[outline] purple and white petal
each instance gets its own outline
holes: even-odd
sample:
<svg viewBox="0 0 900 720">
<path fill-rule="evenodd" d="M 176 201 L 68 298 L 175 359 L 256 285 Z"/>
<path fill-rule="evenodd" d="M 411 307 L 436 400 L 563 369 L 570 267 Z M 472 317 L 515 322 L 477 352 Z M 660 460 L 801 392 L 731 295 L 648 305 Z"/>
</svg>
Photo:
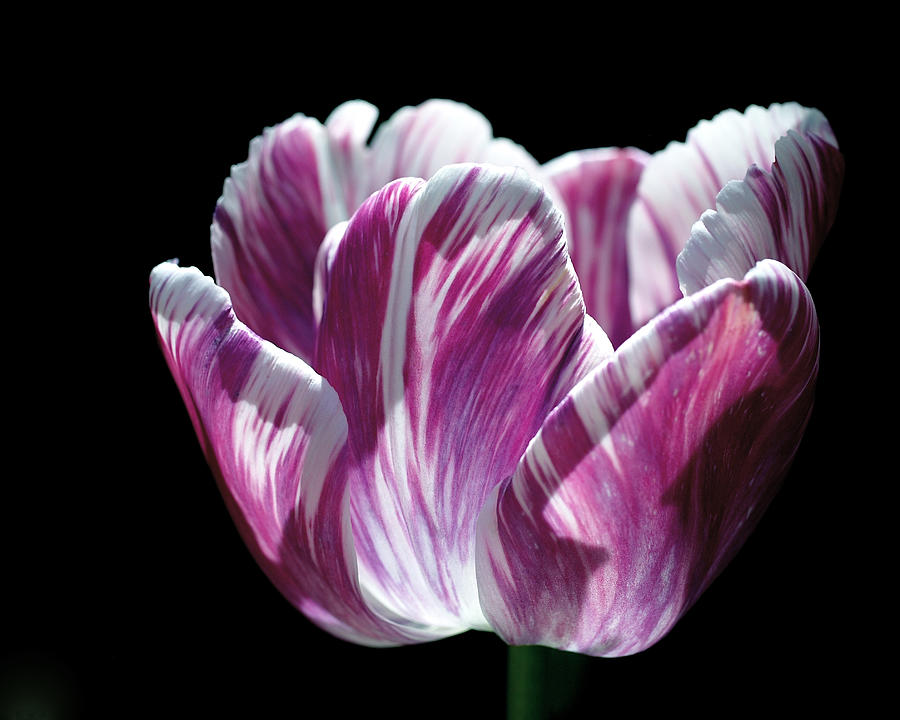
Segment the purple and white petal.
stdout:
<svg viewBox="0 0 900 720">
<path fill-rule="evenodd" d="M 163 352 L 190 414 L 194 427 L 235 523 L 257 562 L 287 599 L 321 627 L 342 638 L 369 645 L 387 645 L 432 639 L 437 636 L 423 628 L 405 628 L 377 616 L 364 600 L 358 582 L 347 498 L 346 465 L 347 424 L 335 391 L 303 362 L 258 337 L 235 317 L 228 294 L 194 268 L 183 269 L 166 262 L 152 270 L 149 301 Z"/>
<path fill-rule="evenodd" d="M 816 135 L 803 135 L 790 131 L 775 146 L 776 160 L 769 173 L 752 166 L 743 181 L 732 181 L 717 195 L 715 211 L 707 211 L 694 226 L 689 241 L 677 260 L 677 271 L 682 293 L 688 295 L 722 278 L 740 278 L 762 258 L 778 259 L 805 281 L 819 248 L 834 220 L 843 177 L 843 158 L 837 147 Z"/>
<path fill-rule="evenodd" d="M 248 161 L 234 167 L 217 205 L 211 230 L 213 262 L 217 280 L 230 294 L 237 315 L 257 334 L 303 359 L 309 360 L 314 352 L 315 326 L 312 305 L 314 267 L 318 249 L 328 229 L 338 221 L 346 220 L 369 190 L 364 170 L 366 161 L 364 139 L 375 118 L 373 107 L 357 102 L 344 104 L 333 113 L 327 128 L 316 120 L 299 114 L 252 140 Z"/>
<path fill-rule="evenodd" d="M 577 281 L 566 251 L 561 218 L 539 185 L 520 170 L 468 165 L 443 167 L 429 182 L 410 179 L 395 181 L 370 197 L 349 222 L 334 253 L 317 348 L 316 366 L 337 391 L 348 419 L 350 458 L 353 465 L 351 506 L 361 581 L 374 598 L 400 616 L 449 631 L 488 626 L 481 613 L 474 575 L 474 537 L 479 509 L 490 490 L 511 472 L 545 416 L 583 376 L 612 351 L 608 340 L 595 323 L 587 323 Z"/>
<path fill-rule="evenodd" d="M 587 311 L 605 329 L 615 347 L 619 345 L 634 331 L 629 308 L 627 240 L 627 227 L 631 206 L 636 197 L 638 183 L 649 156 L 637 149 L 599 149 L 569 153 L 545 165 L 543 171 L 562 199 L 567 220 L 568 248 L 581 285 Z"/>
<path fill-rule="evenodd" d="M 620 656 L 638 652 L 661 638 L 713 580 L 749 535 L 775 492 L 794 455 L 810 413 L 818 364 L 818 325 L 811 297 L 800 279 L 782 264 L 766 259 L 739 281 L 725 279 L 684 299 L 642 328 L 606 363 L 580 383 L 547 420 L 527 450 L 513 477 L 490 496 L 478 524 L 477 575 L 484 613 L 494 629 L 510 644 L 539 644 L 596 655 Z"/>
<path fill-rule="evenodd" d="M 343 103 L 334 109 L 325 122 L 330 137 L 338 145 L 344 147 L 359 147 L 365 145 L 375 125 L 379 112 L 375 106 L 365 101 L 359 100 L 354 100 Z"/>
<path fill-rule="evenodd" d="M 772 105 L 767 109 L 751 105 L 743 115 L 733 109 L 723 112 L 710 121 L 704 121 L 689 132 L 685 143 L 673 143 L 654 155 L 645 169 L 638 188 L 638 200 L 632 208 L 629 230 L 630 302 L 633 318 L 638 326 L 681 296 L 675 268 L 677 257 L 689 239 L 693 225 L 705 211 L 715 208 L 716 197 L 729 181 L 743 179 L 752 165 L 768 170 L 775 161 L 775 142 L 791 130 L 813 142 L 837 146 L 834 136 L 824 116 L 818 110 L 805 108 L 795 103 Z"/>
<path fill-rule="evenodd" d="M 521 167 L 537 178 L 540 165 L 520 146 L 507 139 L 494 139 L 491 125 L 484 116 L 465 104 L 447 100 L 433 99 L 418 106 L 401 108 L 377 130 L 371 145 L 372 157 L 371 187 L 373 191 L 395 179 L 407 177 L 429 179 L 442 166 L 464 162 L 483 162 L 502 166 Z"/>
</svg>

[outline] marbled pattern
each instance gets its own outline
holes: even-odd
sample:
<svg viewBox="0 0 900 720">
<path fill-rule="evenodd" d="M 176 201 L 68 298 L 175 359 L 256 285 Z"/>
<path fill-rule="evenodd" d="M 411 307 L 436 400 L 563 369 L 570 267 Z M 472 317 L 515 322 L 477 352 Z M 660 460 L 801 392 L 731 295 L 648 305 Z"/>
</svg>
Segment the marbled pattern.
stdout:
<svg viewBox="0 0 900 720">
<path fill-rule="evenodd" d="M 324 124 L 299 115 L 253 141 L 248 162 L 234 169 L 213 219 L 213 254 L 219 285 L 194 270 L 163 262 L 150 276 L 150 305 L 163 351 L 235 522 L 255 558 L 281 592 L 315 623 L 339 637 L 369 645 L 423 642 L 472 628 L 493 629 L 510 643 L 538 643 L 595 655 L 623 655 L 646 649 L 664 635 L 718 574 L 757 523 L 796 451 L 809 416 L 818 365 L 818 327 L 814 305 L 803 281 L 833 220 L 844 168 L 834 137 L 821 113 L 792 104 L 725 112 L 654 156 L 634 149 L 578 151 L 541 167 L 511 141 L 494 139 L 488 122 L 470 108 L 444 100 L 398 111 L 366 145 L 378 112 L 363 101 L 340 105 Z"/>
</svg>

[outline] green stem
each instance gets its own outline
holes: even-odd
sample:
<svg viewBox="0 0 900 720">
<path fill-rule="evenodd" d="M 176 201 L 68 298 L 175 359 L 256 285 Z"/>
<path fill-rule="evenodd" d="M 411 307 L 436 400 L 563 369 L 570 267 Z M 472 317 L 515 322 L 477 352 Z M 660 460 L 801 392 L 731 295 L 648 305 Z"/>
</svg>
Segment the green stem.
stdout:
<svg viewBox="0 0 900 720">
<path fill-rule="evenodd" d="M 539 646 L 510 646 L 508 655 L 507 720 L 545 720 L 556 717 L 564 717 L 574 706 L 577 701 L 579 688 L 586 675 L 587 656 L 559 651 Z"/>
</svg>

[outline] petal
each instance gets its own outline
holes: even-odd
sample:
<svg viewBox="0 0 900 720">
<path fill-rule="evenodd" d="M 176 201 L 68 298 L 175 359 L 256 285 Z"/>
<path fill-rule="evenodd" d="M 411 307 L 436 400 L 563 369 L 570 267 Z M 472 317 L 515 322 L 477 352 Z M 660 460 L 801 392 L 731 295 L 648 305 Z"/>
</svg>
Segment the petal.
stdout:
<svg viewBox="0 0 900 720">
<path fill-rule="evenodd" d="M 368 199 L 350 221 L 334 253 L 315 363 L 338 393 L 349 422 L 349 447 L 353 464 L 352 509 L 361 578 L 374 597 L 398 614 L 432 626 L 452 628 L 485 627 L 475 587 L 473 556 L 475 525 L 484 499 L 494 485 L 509 475 L 543 418 L 612 348 L 595 322 L 585 325 L 582 298 L 566 252 L 560 217 L 540 187 L 523 172 L 487 166 L 447 166 L 427 182 L 408 179 L 392 183 Z"/>
<path fill-rule="evenodd" d="M 740 278 L 762 258 L 778 259 L 805 281 L 819 248 L 834 220 L 843 177 L 843 158 L 836 146 L 815 135 L 803 136 L 790 131 L 776 143 L 776 160 L 769 173 L 752 166 L 743 181 L 731 181 L 716 197 L 716 211 L 707 211 L 695 225 L 687 245 L 677 259 L 678 277 L 683 294 L 690 294 L 722 278 Z"/>
<path fill-rule="evenodd" d="M 403 628 L 376 616 L 363 599 L 357 577 L 348 506 L 345 469 L 347 425 L 336 394 L 326 382 L 301 361 L 259 338 L 235 318 L 227 293 L 193 268 L 181 269 L 169 262 L 156 267 L 151 276 L 150 303 L 161 345 L 230 512 L 255 559 L 285 597 L 321 627 L 342 638 L 369 645 L 395 644 L 434 637 L 415 630 Z"/>
<path fill-rule="evenodd" d="M 362 138 L 366 122 L 374 122 L 374 117 L 365 104 L 351 103 L 336 110 L 327 129 L 314 119 L 298 115 L 266 132 L 251 143 L 249 160 L 233 168 L 215 212 L 211 230 L 214 267 L 219 284 L 230 293 L 237 315 L 257 334 L 303 359 L 311 359 L 314 347 L 315 327 L 312 305 L 314 267 L 318 248 L 328 228 L 338 221 L 347 219 L 356 206 L 348 207 L 348 202 L 359 202 L 368 192 L 367 181 L 354 179 L 365 162 Z"/>
<path fill-rule="evenodd" d="M 407 177 L 428 179 L 442 166 L 464 162 L 483 162 L 525 169 L 535 177 L 539 175 L 539 165 L 524 149 L 506 139 L 494 139 L 491 126 L 485 117 L 467 105 L 447 100 L 433 99 L 415 107 L 403 107 L 378 129 L 372 143 L 372 190 L 376 189 L 395 179 Z"/>
<path fill-rule="evenodd" d="M 360 146 L 366 143 L 373 129 L 378 116 L 378 109 L 373 105 L 364 101 L 356 100 L 343 103 L 330 114 L 325 123 L 330 135 L 339 146 Z"/>
<path fill-rule="evenodd" d="M 638 326 L 681 296 L 675 269 L 676 259 L 690 237 L 692 227 L 704 211 L 714 208 L 717 194 L 729 181 L 743 179 L 751 165 L 769 169 L 775 159 L 775 145 L 777 140 L 792 130 L 804 136 L 817 136 L 821 141 L 836 146 L 833 133 L 820 111 L 790 103 L 763 108 L 751 105 L 744 114 L 729 109 L 709 121 L 704 121 L 689 132 L 686 143 L 673 143 L 652 157 L 642 176 L 638 190 L 638 201 L 633 206 L 629 223 L 629 252 L 631 307 L 633 318 Z"/>
<path fill-rule="evenodd" d="M 810 412 L 818 362 L 818 327 L 813 303 L 803 283 L 785 266 L 767 259 L 740 281 L 724 280 L 677 303 L 621 346 L 610 360 L 585 379 L 547 419 L 510 480 L 497 488 L 479 519 L 477 574 L 485 616 L 507 643 L 540 644 L 596 655 L 626 655 L 645 649 L 663 636 L 717 575 L 756 525 L 795 453 Z"/>
<path fill-rule="evenodd" d="M 344 103 L 334 110 L 325 122 L 330 141 L 331 156 L 337 167 L 337 172 L 344 195 L 344 205 L 339 217 L 333 217 L 331 222 L 347 219 L 370 193 L 375 189 L 369 178 L 369 153 L 366 144 L 378 117 L 378 109 L 369 103 L 357 100 Z"/>
<path fill-rule="evenodd" d="M 634 149 L 598 149 L 567 154 L 544 166 L 544 172 L 561 197 L 566 214 L 569 251 L 581 285 L 588 313 L 604 328 L 615 346 L 619 345 L 633 333 L 629 307 L 627 241 L 627 224 L 631 206 L 636 197 L 639 180 L 649 155 Z"/>
</svg>

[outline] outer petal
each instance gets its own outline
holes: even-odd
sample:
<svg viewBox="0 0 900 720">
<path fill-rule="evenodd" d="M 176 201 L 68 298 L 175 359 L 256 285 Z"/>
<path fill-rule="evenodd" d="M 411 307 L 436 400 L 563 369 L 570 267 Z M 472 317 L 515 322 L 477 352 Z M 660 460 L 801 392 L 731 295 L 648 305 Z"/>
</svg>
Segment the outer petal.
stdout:
<svg viewBox="0 0 900 720">
<path fill-rule="evenodd" d="M 216 209 L 211 230 L 214 267 L 218 282 L 230 293 L 237 315 L 256 333 L 303 359 L 311 359 L 316 335 L 312 304 L 314 266 L 318 248 L 329 227 L 349 217 L 356 205 L 369 192 L 367 178 L 356 176 L 366 164 L 364 140 L 375 118 L 374 107 L 356 101 L 337 108 L 326 127 L 314 119 L 298 115 L 266 132 L 251 143 L 249 160 L 233 168 Z"/>
<path fill-rule="evenodd" d="M 781 260 L 805 281 L 819 248 L 834 220 L 843 177 L 843 158 L 835 146 L 816 135 L 803 136 L 789 130 L 789 134 L 776 143 L 776 161 L 769 173 L 752 166 L 743 182 L 731 181 L 716 197 L 716 211 L 707 211 L 694 226 L 688 244 L 677 259 L 678 277 L 683 294 L 690 294 L 724 277 L 740 278 L 762 258 Z"/>
<path fill-rule="evenodd" d="M 743 114 L 728 109 L 710 121 L 705 121 L 689 132 L 686 143 L 673 143 L 653 157 L 643 173 L 638 191 L 639 197 L 632 210 L 629 229 L 629 254 L 631 278 L 631 311 L 638 326 L 680 297 L 675 268 L 676 258 L 687 242 L 693 225 L 705 210 L 714 208 L 717 194 L 729 181 L 742 179 L 752 165 L 768 169 L 775 159 L 775 145 L 777 140 L 792 130 L 806 137 L 818 136 L 814 143 L 836 145 L 830 126 L 819 111 L 790 103 L 772 105 L 767 110 L 753 105 Z"/>
<path fill-rule="evenodd" d="M 634 149 L 599 149 L 566 154 L 543 167 L 548 179 L 556 188 L 564 204 L 568 225 L 569 251 L 582 288 L 588 313 L 597 320 L 617 347 L 634 332 L 629 307 L 627 242 L 627 222 L 643 169 L 650 155 Z"/>
<path fill-rule="evenodd" d="M 540 188 L 522 172 L 486 166 L 453 166 L 442 169 L 427 183 L 420 180 L 396 181 L 372 196 L 352 218 L 334 254 L 315 364 L 336 388 L 350 423 L 349 443 L 353 465 L 352 514 L 362 581 L 375 598 L 400 615 L 450 630 L 486 626 L 480 610 L 474 576 L 474 536 L 478 513 L 490 489 L 509 474 L 545 416 L 612 348 L 595 323 L 585 324 L 581 294 L 565 249 L 561 220 Z"/>
<path fill-rule="evenodd" d="M 813 303 L 802 281 L 780 263 L 764 260 L 741 281 L 724 280 L 680 302 L 639 331 L 608 362 L 584 380 L 550 416 L 528 448 L 511 481 L 498 487 L 481 514 L 478 541 L 478 583 L 485 615 L 499 634 L 511 644 L 540 644 L 597 655 L 625 655 L 642 650 L 662 637 L 716 576 L 754 528 L 794 455 L 810 412 L 818 361 L 818 329 Z"/>
<path fill-rule="evenodd" d="M 535 177 L 540 175 L 539 165 L 524 149 L 506 139 L 494 139 L 491 126 L 485 117 L 467 105 L 447 100 L 434 99 L 415 107 L 403 107 L 378 129 L 372 143 L 372 175 L 371 186 L 373 191 L 397 178 L 412 177 L 427 179 L 443 166 L 463 162 L 484 162 L 505 166 L 522 167 Z"/>
<path fill-rule="evenodd" d="M 151 276 L 150 303 L 162 348 L 188 409 L 199 438 L 233 518 L 256 560 L 282 593 L 319 626 L 345 639 L 374 646 L 432 638 L 419 630 L 405 629 L 377 617 L 362 598 L 357 578 L 344 471 L 347 426 L 335 391 L 301 361 L 259 338 L 235 318 L 227 293 L 193 268 L 183 269 L 167 262 L 155 268 Z"/>
</svg>

